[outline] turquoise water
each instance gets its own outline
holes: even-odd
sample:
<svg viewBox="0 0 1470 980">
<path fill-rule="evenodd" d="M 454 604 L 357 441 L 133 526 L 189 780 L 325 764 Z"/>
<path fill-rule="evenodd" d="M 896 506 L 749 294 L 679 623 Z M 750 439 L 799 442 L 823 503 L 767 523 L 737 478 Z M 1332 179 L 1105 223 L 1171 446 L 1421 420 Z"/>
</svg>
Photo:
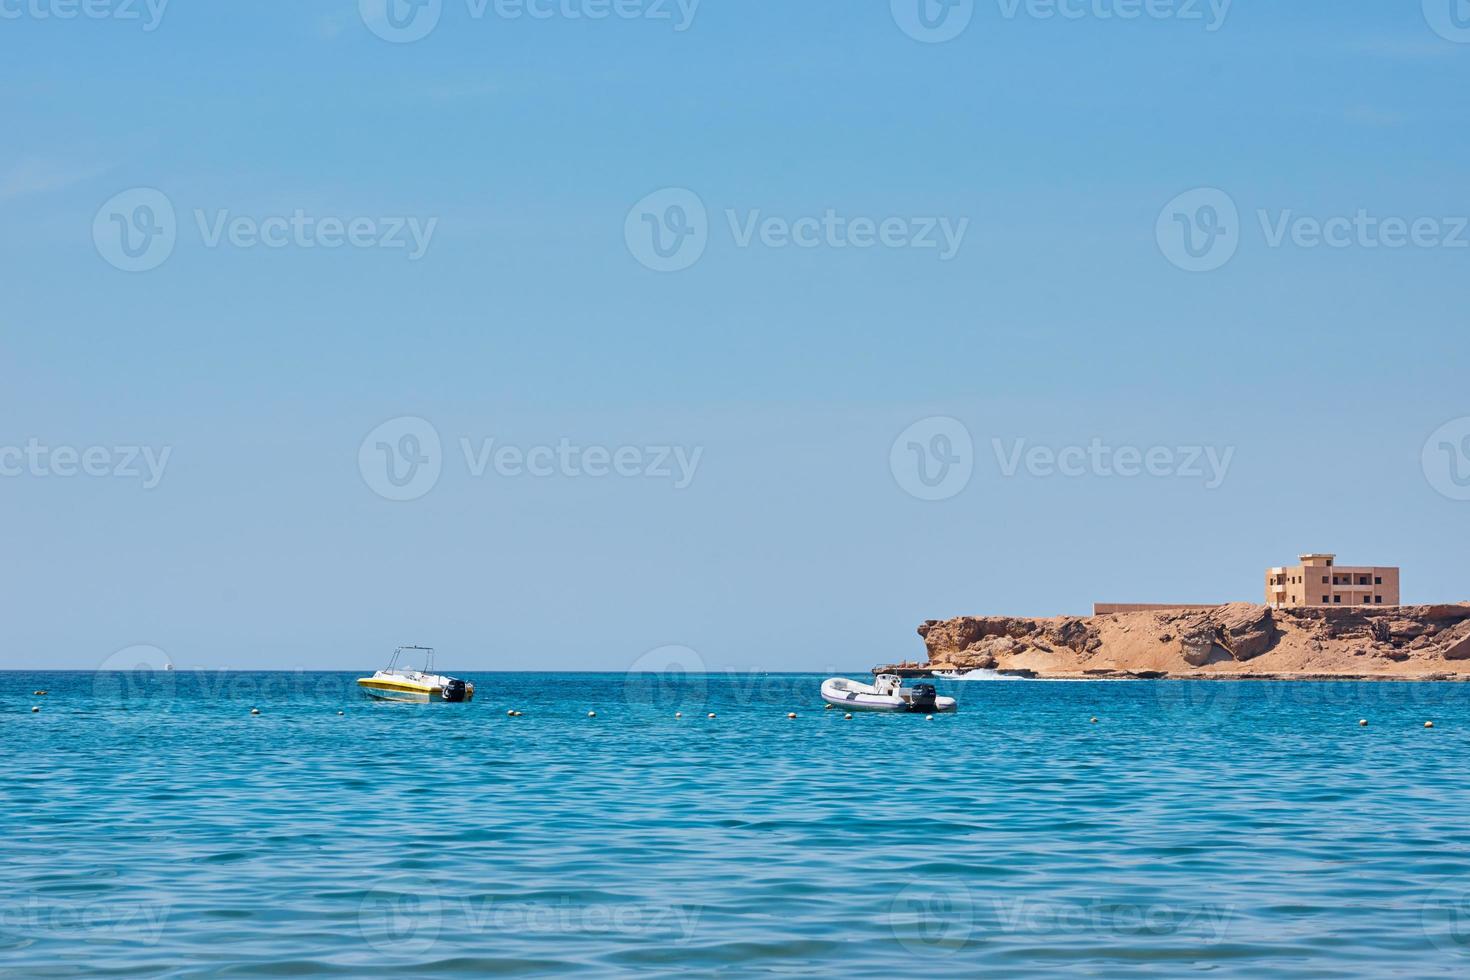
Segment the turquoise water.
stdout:
<svg viewBox="0 0 1470 980">
<path fill-rule="evenodd" d="M 4 834 L 0 898 L 0 971 L 13 975 L 439 975 L 673 972 L 1006 975 L 1417 976 L 1470 973 L 1470 686 L 1450 684 L 1300 684 L 1169 682 L 940 684 L 962 701 L 953 717 L 855 715 L 821 709 L 815 675 L 478 674 L 473 704 L 383 705 L 360 697 L 349 674 L 229 674 L 176 671 L 168 674 L 0 673 Z"/>
</svg>

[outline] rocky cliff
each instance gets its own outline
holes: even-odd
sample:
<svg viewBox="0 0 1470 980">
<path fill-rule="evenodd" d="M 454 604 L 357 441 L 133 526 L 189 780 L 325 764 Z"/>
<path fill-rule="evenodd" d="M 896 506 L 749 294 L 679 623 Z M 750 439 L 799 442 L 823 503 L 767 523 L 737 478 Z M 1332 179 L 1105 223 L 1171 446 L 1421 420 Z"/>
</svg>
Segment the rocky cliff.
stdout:
<svg viewBox="0 0 1470 980">
<path fill-rule="evenodd" d="M 1310 607 L 1279 609 L 1241 603 L 1202 610 L 1166 610 L 1038 619 L 997 616 L 971 616 L 925 622 L 917 629 L 928 650 L 928 662 L 894 665 L 911 674 L 946 668 L 994 668 L 1052 677 L 1141 676 L 1306 678 L 1320 676 L 1470 679 L 1470 604 L 1385 607 Z"/>
</svg>

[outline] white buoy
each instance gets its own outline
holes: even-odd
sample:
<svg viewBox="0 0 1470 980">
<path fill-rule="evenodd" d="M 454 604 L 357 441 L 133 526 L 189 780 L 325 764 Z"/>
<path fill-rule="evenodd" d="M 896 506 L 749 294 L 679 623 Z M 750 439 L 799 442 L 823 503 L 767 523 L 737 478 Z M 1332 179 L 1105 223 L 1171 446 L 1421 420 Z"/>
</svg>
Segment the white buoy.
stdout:
<svg viewBox="0 0 1470 980">
<path fill-rule="evenodd" d="M 1090 723 L 1094 724 L 1098 723 L 1098 718 L 1094 716 L 1090 718 Z"/>
<path fill-rule="evenodd" d="M 790 719 L 795 719 L 797 716 L 795 712 L 788 712 L 787 716 L 789 720 Z"/>
<path fill-rule="evenodd" d="M 682 717 L 682 712 L 676 712 L 674 717 L 677 719 L 681 719 Z"/>
<path fill-rule="evenodd" d="M 717 715 L 713 712 L 711 712 L 706 716 L 710 719 L 715 719 Z"/>
<path fill-rule="evenodd" d="M 586 714 L 588 718 L 596 718 L 596 711 L 590 711 Z"/>
<path fill-rule="evenodd" d="M 1368 725 L 1368 721 L 1365 719 L 1360 719 L 1358 723 L 1360 727 L 1365 727 Z"/>
<path fill-rule="evenodd" d="M 851 720 L 853 716 L 852 715 L 851 713 L 846 713 L 843 717 L 847 720 Z"/>
<path fill-rule="evenodd" d="M 38 713 L 40 710 L 40 706 L 33 706 L 31 710 L 33 714 L 34 713 Z"/>
<path fill-rule="evenodd" d="M 1433 721 L 1426 721 L 1424 725 L 1425 729 L 1430 729 L 1435 727 Z"/>
<path fill-rule="evenodd" d="M 926 715 L 926 720 L 928 721 L 932 721 L 934 720 L 934 716 L 932 715 Z"/>
<path fill-rule="evenodd" d="M 259 715 L 260 713 L 259 708 L 251 708 L 251 715 Z"/>
<path fill-rule="evenodd" d="M 340 709 L 337 713 L 338 716 L 342 716 L 346 713 Z"/>
</svg>

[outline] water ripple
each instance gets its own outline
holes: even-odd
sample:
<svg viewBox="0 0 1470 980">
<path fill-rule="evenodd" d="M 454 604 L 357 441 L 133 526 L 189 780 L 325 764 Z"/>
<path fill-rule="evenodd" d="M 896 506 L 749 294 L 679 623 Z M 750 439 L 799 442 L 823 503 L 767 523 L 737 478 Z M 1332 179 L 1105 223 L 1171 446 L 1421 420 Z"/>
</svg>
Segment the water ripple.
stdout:
<svg viewBox="0 0 1470 980">
<path fill-rule="evenodd" d="M 481 675 L 476 703 L 401 707 L 362 701 L 346 674 L 176 676 L 0 673 L 0 727 L 8 747 L 0 793 L 6 819 L 0 894 L 0 959 L 7 974 L 35 976 L 414 976 L 725 972 L 1053 976 L 1060 973 L 1330 977 L 1351 973 L 1464 976 L 1470 969 L 1470 851 L 1463 826 L 1470 809 L 1470 686 L 1447 684 L 1206 685 L 1185 695 L 1160 683 L 952 685 L 963 706 L 952 718 L 843 717 L 814 703 L 819 678 L 773 675 L 680 677 L 638 694 L 622 675 Z"/>
</svg>

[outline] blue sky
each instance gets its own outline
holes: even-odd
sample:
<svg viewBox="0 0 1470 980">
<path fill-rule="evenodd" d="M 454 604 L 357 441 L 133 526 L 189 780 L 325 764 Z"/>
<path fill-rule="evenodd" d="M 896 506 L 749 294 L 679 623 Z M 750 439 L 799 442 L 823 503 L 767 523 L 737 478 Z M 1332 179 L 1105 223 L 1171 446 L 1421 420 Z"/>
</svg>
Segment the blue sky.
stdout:
<svg viewBox="0 0 1470 980">
<path fill-rule="evenodd" d="M 1467 319 L 1469 308 L 1470 10 L 1416 3 L 1168 4 L 1129 20 L 1127 0 L 1072 2 L 1064 18 L 1035 3 L 977 2 L 959 35 L 937 44 L 906 34 L 904 2 L 700 2 L 682 31 L 678 5 L 626 0 L 624 16 L 588 19 L 598 0 L 561 0 L 541 19 L 445 0 L 428 35 L 404 44 L 376 36 L 356 0 L 166 5 L 154 23 L 144 4 L 95 9 L 141 16 L 58 19 L 64 0 L 24 0 L 0 17 L 0 260 L 0 447 L 48 449 L 39 461 L 0 453 L 9 560 L 0 565 L 8 667 L 95 667 L 123 647 L 155 645 L 181 666 L 372 667 L 399 643 L 435 643 L 446 667 L 621 669 L 668 643 L 691 647 L 710 668 L 848 670 L 923 653 L 915 625 L 957 613 L 1084 613 L 1093 601 L 1259 599 L 1263 569 L 1308 550 L 1337 551 L 1344 562 L 1402 564 L 1406 602 L 1470 599 L 1464 561 L 1470 506 L 1454 477 L 1470 473 Z M 407 417 L 426 420 L 440 441 L 437 481 L 414 500 L 385 499 L 375 428 L 396 454 Z M 650 269 L 639 227 L 670 229 L 669 188 L 704 210 L 697 257 L 675 272 Z M 497 447 L 626 450 L 627 476 L 556 463 L 548 476 L 472 461 Z M 968 480 L 932 500 L 900 461 L 932 450 L 937 417 L 961 424 Z M 114 237 L 136 220 L 142 187 L 174 211 L 173 244 L 130 272 Z M 1168 230 L 1224 199 L 1237 215 L 1194 272 Z M 1090 459 L 1069 476 L 1043 456 L 1093 446 L 1156 455 L 1156 472 L 1128 476 Z M 781 233 L 832 213 L 843 230 L 799 248 Z M 676 447 L 699 458 L 686 487 L 655 472 Z M 330 222 L 360 223 L 362 245 L 330 246 Z M 1419 243 L 1385 244 L 1384 220 L 1419 226 Z M 893 244 L 862 244 L 861 225 L 892 221 Z M 99 449 L 91 477 L 51 454 Z M 952 257 L 923 242 L 964 225 Z M 1311 226 L 1336 220 L 1341 247 L 1316 242 Z M 1186 462 L 1230 456 L 1217 481 Z M 150 488 L 142 449 L 168 460 Z M 414 258 L 409 219 L 429 235 Z"/>
</svg>

